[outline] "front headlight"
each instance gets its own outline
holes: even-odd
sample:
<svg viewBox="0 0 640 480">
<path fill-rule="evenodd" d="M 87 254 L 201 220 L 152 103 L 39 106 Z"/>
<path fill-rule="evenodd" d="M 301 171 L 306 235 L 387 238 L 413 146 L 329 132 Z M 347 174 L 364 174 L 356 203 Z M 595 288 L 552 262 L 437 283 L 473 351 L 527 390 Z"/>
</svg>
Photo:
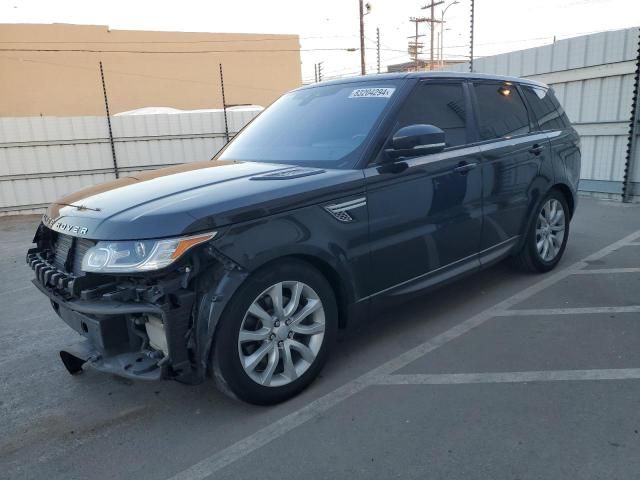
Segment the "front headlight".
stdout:
<svg viewBox="0 0 640 480">
<path fill-rule="evenodd" d="M 113 273 L 132 273 L 156 270 L 166 267 L 178 259 L 181 255 L 194 246 L 215 238 L 216 232 L 193 236 L 182 237 L 167 239 L 131 241 L 101 241 L 87 251 L 82 260 L 82 270 L 86 272 Z"/>
</svg>

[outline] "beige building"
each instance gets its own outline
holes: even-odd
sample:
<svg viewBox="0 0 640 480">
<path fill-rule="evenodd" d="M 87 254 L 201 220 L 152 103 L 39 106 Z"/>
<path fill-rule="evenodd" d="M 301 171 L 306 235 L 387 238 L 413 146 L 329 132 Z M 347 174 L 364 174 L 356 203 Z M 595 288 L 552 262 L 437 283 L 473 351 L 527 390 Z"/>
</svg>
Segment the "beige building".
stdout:
<svg viewBox="0 0 640 480">
<path fill-rule="evenodd" d="M 105 109 L 98 61 L 103 61 L 111 114 L 149 106 L 173 107 L 180 109 L 220 108 L 222 104 L 219 64 L 223 64 L 226 104 L 253 104 L 266 106 L 286 91 L 301 85 L 300 43 L 297 35 L 233 34 L 111 30 L 107 26 L 57 25 L 0 24 L 0 116 L 42 116 L 103 115 Z"/>
</svg>

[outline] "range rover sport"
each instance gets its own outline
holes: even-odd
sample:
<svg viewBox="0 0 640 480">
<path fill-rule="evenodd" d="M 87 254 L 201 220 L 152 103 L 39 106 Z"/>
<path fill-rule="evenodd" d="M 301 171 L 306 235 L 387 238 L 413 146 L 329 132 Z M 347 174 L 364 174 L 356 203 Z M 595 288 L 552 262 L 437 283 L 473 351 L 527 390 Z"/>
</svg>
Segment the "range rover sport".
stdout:
<svg viewBox="0 0 640 480">
<path fill-rule="evenodd" d="M 50 205 L 38 228 L 26 260 L 35 272 L 34 284 L 49 298 L 57 315 L 84 338 L 59 353 L 69 373 L 80 373 L 84 365 L 129 378 L 152 380 L 170 378 L 191 384 L 213 379 L 223 392 L 251 403 L 270 404 L 288 399 L 309 385 L 324 364 L 338 329 L 385 301 L 421 292 L 504 259 L 529 272 L 547 272 L 557 265 L 565 249 L 575 208 L 580 166 L 579 139 L 549 87 L 527 79 L 440 72 L 366 76 L 309 85 L 287 93 L 259 115 L 212 159 L 139 174 L 82 190 Z"/>
</svg>

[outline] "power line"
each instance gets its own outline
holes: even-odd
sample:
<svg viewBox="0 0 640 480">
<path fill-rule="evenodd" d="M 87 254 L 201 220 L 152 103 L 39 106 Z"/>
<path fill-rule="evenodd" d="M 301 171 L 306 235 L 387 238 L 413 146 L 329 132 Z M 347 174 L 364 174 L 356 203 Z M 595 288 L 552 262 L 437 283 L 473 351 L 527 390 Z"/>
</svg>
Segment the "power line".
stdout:
<svg viewBox="0 0 640 480">
<path fill-rule="evenodd" d="M 85 41 L 75 40 L 67 40 L 53 41 L 49 40 L 43 41 L 19 41 L 1 40 L 0 44 L 195 44 L 218 43 L 238 43 L 253 42 L 276 41 L 306 40 L 319 39 L 348 38 L 354 38 L 358 35 L 335 35 L 301 36 L 293 34 L 272 34 L 280 36 L 287 36 L 290 38 L 275 38 L 267 37 L 247 39 L 211 40 L 186 40 L 164 41 L 149 40 L 133 41 L 115 40 L 95 41 L 89 40 Z"/>
<path fill-rule="evenodd" d="M 212 53 L 255 53 L 290 52 L 319 51 L 357 51 L 357 48 L 351 47 L 343 48 L 320 48 L 298 49 L 254 49 L 232 50 L 195 50 L 171 51 L 149 50 L 115 50 L 105 49 L 101 50 L 91 49 L 42 49 L 36 48 L 32 49 L 20 48 L 0 48 L 0 52 L 45 52 L 58 53 L 62 52 L 73 53 L 124 53 L 147 54 L 189 54 Z"/>
</svg>

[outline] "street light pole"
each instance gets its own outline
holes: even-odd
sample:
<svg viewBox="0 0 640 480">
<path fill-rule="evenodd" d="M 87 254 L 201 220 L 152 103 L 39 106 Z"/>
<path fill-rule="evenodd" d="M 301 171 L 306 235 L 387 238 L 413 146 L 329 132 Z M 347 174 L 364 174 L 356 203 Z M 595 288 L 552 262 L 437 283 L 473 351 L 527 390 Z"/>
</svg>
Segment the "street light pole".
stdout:
<svg viewBox="0 0 640 480">
<path fill-rule="evenodd" d="M 446 6 L 443 10 L 441 14 L 441 21 L 440 25 L 441 29 L 440 36 L 440 65 L 443 66 L 444 64 L 443 50 L 444 40 L 444 16 L 449 7 L 450 7 L 461 2 L 455 0 Z"/>
</svg>

